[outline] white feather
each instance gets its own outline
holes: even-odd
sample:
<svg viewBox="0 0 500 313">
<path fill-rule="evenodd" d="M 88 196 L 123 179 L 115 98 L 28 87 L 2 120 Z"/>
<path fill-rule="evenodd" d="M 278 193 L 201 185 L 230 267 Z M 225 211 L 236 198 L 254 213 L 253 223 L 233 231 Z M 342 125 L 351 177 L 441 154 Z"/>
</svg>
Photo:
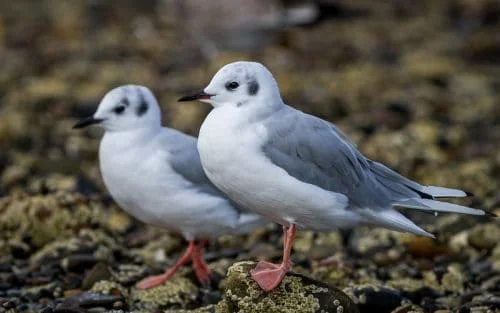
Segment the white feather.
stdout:
<svg viewBox="0 0 500 313">
<path fill-rule="evenodd" d="M 389 210 L 377 211 L 369 209 L 365 209 L 357 211 L 364 217 L 368 219 L 368 224 L 372 224 L 378 226 L 382 226 L 393 230 L 412 233 L 418 235 L 434 238 L 436 237 L 434 235 L 424 230 L 407 218 L 402 214 L 394 210 Z"/>
<path fill-rule="evenodd" d="M 483 210 L 475 209 L 451 203 L 438 201 L 429 199 L 413 198 L 415 199 L 410 199 L 397 201 L 393 203 L 393 206 L 397 206 L 409 208 L 418 210 L 431 211 L 466 214 L 475 215 L 485 215 L 485 212 Z"/>
<path fill-rule="evenodd" d="M 434 197 L 466 197 L 467 193 L 461 190 L 436 186 L 423 186 L 422 190 L 421 191 Z"/>
</svg>

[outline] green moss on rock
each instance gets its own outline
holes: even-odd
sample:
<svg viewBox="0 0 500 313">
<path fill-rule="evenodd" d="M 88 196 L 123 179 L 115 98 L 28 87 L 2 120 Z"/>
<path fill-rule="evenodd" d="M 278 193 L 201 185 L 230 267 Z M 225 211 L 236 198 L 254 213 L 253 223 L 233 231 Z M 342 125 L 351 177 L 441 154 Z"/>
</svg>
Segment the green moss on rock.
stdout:
<svg viewBox="0 0 500 313">
<path fill-rule="evenodd" d="M 297 274 L 290 274 L 286 276 L 281 284 L 274 290 L 270 292 L 265 292 L 250 278 L 249 271 L 256 266 L 254 262 L 239 262 L 229 268 L 227 278 L 223 301 L 216 306 L 216 312 L 221 313 L 231 313 L 235 312 L 244 313 L 257 313 L 264 312 L 275 313 L 336 312 L 334 313 L 342 312 L 346 313 L 353 312 L 357 312 L 356 306 L 348 296 L 341 291 L 325 284 Z"/>
<path fill-rule="evenodd" d="M 54 194 L 30 196 L 26 195 L 20 195 L 12 196 L 0 199 L 0 239 L 7 240 L 14 238 L 26 237 L 31 238 L 31 245 L 35 247 L 39 247 L 58 238 L 63 238 L 77 234 L 79 230 L 92 224 L 100 221 L 105 220 L 103 205 L 99 202 L 86 199 L 82 196 L 76 193 L 68 193 L 60 192 Z"/>
<path fill-rule="evenodd" d="M 159 309 L 166 309 L 173 306 L 185 308 L 197 298 L 198 289 L 189 279 L 176 275 L 170 280 L 159 286 L 145 290 L 139 289 L 132 289 L 132 300 L 140 302 L 140 307 L 150 310 Z"/>
</svg>

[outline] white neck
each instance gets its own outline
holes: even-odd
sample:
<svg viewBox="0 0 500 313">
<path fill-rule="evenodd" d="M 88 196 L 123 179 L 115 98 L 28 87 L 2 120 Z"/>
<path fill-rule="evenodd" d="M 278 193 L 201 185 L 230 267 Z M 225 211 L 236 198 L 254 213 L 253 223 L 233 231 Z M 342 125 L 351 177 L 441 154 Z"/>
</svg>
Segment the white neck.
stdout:
<svg viewBox="0 0 500 313">
<path fill-rule="evenodd" d="M 160 133 L 161 129 L 161 125 L 151 126 L 120 131 L 106 131 L 102 140 L 102 142 L 107 141 L 105 142 L 110 143 L 115 147 L 128 147 L 132 146 L 136 144 L 143 144 L 148 141 L 155 137 L 156 134 Z"/>
</svg>

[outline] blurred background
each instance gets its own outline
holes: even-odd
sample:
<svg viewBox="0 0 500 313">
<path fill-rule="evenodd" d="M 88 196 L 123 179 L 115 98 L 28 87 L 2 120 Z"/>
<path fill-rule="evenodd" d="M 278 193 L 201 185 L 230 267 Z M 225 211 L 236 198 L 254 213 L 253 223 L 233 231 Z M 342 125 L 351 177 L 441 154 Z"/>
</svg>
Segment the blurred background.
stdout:
<svg viewBox="0 0 500 313">
<path fill-rule="evenodd" d="M 74 121 L 93 113 L 101 99 L 108 90 L 122 84 L 133 83 L 146 85 L 153 90 L 162 106 L 165 124 L 195 135 L 209 107 L 198 103 L 177 103 L 176 99 L 185 92 L 204 87 L 220 66 L 236 60 L 256 60 L 264 63 L 275 75 L 287 103 L 298 108 L 336 123 L 354 139 L 364 153 L 424 183 L 464 188 L 473 191 L 484 204 L 490 206 L 499 200 L 500 144 L 500 3 L 489 0 L 404 1 L 254 0 L 241 2 L 226 0 L 152 0 L 116 2 L 103 0 L 75 1 L 52 0 L 38 1 L 20 1 L 0 3 L 0 196 L 19 189 L 35 192 L 62 188 L 79 189 L 85 193 L 102 189 L 98 176 L 96 156 L 100 131 L 93 129 L 82 132 L 71 130 Z"/>
<path fill-rule="evenodd" d="M 500 2 L 493 0 L 389 0 L 379 1 L 303 0 L 254 0 L 242 1 L 220 0 L 124 0 L 119 2 L 110 0 L 67 1 L 63 0 L 0 1 L 0 196 L 5 197 L 0 202 L 0 250 L 8 260 L 33 258 L 38 249 L 66 234 L 75 234 L 90 223 L 97 228 L 103 223 L 120 234 L 132 233 L 129 219 L 118 211 L 107 197 L 99 175 L 97 157 L 98 143 L 102 132 L 98 129 L 71 130 L 77 120 L 92 114 L 107 91 L 122 84 L 142 84 L 152 89 L 162 106 L 164 125 L 195 135 L 210 108 L 204 104 L 175 102 L 183 93 L 205 87 L 220 66 L 239 60 L 255 60 L 263 63 L 274 73 L 286 103 L 335 123 L 350 136 L 364 154 L 422 183 L 467 189 L 477 196 L 464 204 L 499 212 L 500 203 Z M 495 249 L 500 231 L 497 224 L 492 230 L 480 228 L 473 255 L 486 257 L 490 269 L 496 264 L 495 276 L 500 269 L 500 248 Z M 443 226 L 450 235 L 442 243 L 445 251 L 453 235 L 481 223 L 477 220 L 441 216 L 428 229 L 439 232 Z M 44 225 L 59 225 L 58 233 L 35 233 L 33 218 L 45 219 L 54 207 L 68 215 Z M 82 213 L 74 208 L 74 204 L 115 209 L 105 220 L 97 213 Z M 301 242 L 310 242 L 300 250 L 307 254 L 316 237 L 307 233 Z M 414 250 L 416 254 L 432 251 L 430 258 L 444 251 L 426 246 L 424 250 Z M 331 279 L 325 272 L 312 270 L 314 276 Z M 265 231 L 254 237 L 254 243 L 269 235 Z M 19 211 L 32 218 L 23 220 Z M 404 248 L 400 258 L 410 249 Z M 368 236 L 377 236 L 376 229 Z"/>
</svg>

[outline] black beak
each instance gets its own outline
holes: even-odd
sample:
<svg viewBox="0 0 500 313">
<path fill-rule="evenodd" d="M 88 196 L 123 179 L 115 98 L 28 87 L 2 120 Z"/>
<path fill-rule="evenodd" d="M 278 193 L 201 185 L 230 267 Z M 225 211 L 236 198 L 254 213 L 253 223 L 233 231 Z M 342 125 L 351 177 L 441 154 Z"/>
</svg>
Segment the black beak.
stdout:
<svg viewBox="0 0 500 313">
<path fill-rule="evenodd" d="M 178 102 L 182 102 L 200 100 L 209 100 L 213 95 L 205 93 L 204 91 L 200 91 L 193 94 L 184 96 L 179 99 L 178 98 Z"/>
<path fill-rule="evenodd" d="M 90 125 L 97 124 L 103 121 L 103 119 L 97 119 L 92 116 L 85 118 L 76 123 L 73 127 L 73 129 L 83 128 L 88 126 Z"/>
</svg>

